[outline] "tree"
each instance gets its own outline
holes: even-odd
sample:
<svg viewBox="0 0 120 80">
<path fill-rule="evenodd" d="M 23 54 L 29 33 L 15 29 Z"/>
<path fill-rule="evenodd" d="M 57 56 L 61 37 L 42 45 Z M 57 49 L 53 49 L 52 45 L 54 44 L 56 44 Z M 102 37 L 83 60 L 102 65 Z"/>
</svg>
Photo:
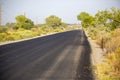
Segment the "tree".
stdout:
<svg viewBox="0 0 120 80">
<path fill-rule="evenodd" d="M 77 17 L 78 20 L 80 20 L 83 27 L 87 27 L 93 25 L 94 25 L 94 17 L 89 14 L 85 12 L 81 12 Z"/>
<path fill-rule="evenodd" d="M 98 11 L 95 16 L 95 19 L 98 24 L 106 24 L 108 20 L 109 15 L 108 11 L 104 10 L 105 11 Z"/>
<path fill-rule="evenodd" d="M 16 23 L 9 23 L 9 22 L 4 25 L 9 28 L 9 29 L 14 28 L 15 24 Z"/>
<path fill-rule="evenodd" d="M 113 7 L 112 9 L 111 7 L 111 10 L 109 18 L 111 20 L 110 24 L 110 28 L 114 30 L 115 29 L 120 26 L 120 9 L 117 9 Z"/>
<path fill-rule="evenodd" d="M 52 15 L 46 18 L 46 24 L 50 27 L 55 27 L 53 28 L 60 26 L 61 24 L 62 23 L 60 18 L 54 15 Z"/>
<path fill-rule="evenodd" d="M 20 28 L 27 29 L 31 29 L 32 28 L 34 24 L 33 21 L 27 18 L 25 18 L 27 17 L 23 15 L 20 15 L 16 16 L 15 20 L 16 18 L 16 25 L 15 23 L 16 29 Z"/>
</svg>

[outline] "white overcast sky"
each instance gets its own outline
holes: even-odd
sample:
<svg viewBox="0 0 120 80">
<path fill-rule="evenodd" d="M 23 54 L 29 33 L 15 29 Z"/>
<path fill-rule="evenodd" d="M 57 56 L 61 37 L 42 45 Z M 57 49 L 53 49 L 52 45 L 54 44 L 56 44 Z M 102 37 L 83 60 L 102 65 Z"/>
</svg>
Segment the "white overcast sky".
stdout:
<svg viewBox="0 0 120 80">
<path fill-rule="evenodd" d="M 45 18 L 51 15 L 55 15 L 61 18 L 63 22 L 69 23 L 73 24 L 71 23 L 78 23 L 78 21 L 76 17 L 80 12 L 84 11 L 89 13 L 93 15 L 99 10 L 101 10 L 110 9 L 111 7 L 120 8 L 120 0 L 0 0 L 2 5 L 2 24 L 6 24 L 8 22 L 15 22 L 15 16 L 26 13 L 26 17 L 30 18 L 32 20 L 36 23 L 45 23 Z"/>
</svg>

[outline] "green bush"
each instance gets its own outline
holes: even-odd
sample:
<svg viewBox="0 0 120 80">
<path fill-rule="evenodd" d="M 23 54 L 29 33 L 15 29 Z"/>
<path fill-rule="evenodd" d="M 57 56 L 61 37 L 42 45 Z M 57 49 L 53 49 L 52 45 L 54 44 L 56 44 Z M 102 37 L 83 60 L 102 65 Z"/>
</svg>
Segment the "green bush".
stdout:
<svg viewBox="0 0 120 80">
<path fill-rule="evenodd" d="M 60 28 L 56 28 L 55 27 L 54 32 L 61 32 L 64 31 Z"/>
<path fill-rule="evenodd" d="M 0 33 L 0 42 L 2 42 L 6 40 L 6 38 L 7 34 L 5 33 Z"/>
</svg>

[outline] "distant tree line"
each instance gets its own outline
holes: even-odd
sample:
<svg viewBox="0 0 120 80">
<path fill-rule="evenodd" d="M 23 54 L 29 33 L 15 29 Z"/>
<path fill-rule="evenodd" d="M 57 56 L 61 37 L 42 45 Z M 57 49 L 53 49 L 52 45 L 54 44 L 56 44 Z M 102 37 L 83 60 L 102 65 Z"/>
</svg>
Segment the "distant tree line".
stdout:
<svg viewBox="0 0 120 80">
<path fill-rule="evenodd" d="M 16 22 L 14 23 L 6 23 L 6 25 L 4 27 L 0 28 L 0 32 L 4 32 L 8 29 L 12 29 L 16 30 L 19 29 L 23 29 L 30 30 L 32 28 L 36 27 L 36 26 L 32 20 L 28 18 L 24 15 L 19 15 L 15 17 Z M 44 26 L 49 28 L 50 27 L 54 28 L 63 26 L 67 25 L 63 22 L 62 22 L 61 18 L 58 17 L 54 15 L 51 15 L 45 19 L 46 23 L 45 22 Z M 39 24 L 38 26 L 40 26 Z"/>
</svg>

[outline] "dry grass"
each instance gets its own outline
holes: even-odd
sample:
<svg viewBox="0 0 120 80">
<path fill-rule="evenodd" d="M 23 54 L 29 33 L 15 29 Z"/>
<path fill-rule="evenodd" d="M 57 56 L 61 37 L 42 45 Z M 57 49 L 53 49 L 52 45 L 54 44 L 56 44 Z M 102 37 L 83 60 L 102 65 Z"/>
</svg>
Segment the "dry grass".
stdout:
<svg viewBox="0 0 120 80">
<path fill-rule="evenodd" d="M 105 58 L 104 63 L 96 65 L 97 67 L 96 71 L 99 79 L 102 80 L 120 80 L 120 48 L 118 48 L 114 51 L 116 52 L 114 52 L 107 54 L 106 59 Z"/>
<path fill-rule="evenodd" d="M 61 32 L 69 30 L 73 30 L 73 28 L 67 27 L 62 28 L 64 27 L 51 28 L 53 27 L 46 27 L 42 26 L 44 27 L 39 27 L 33 28 L 30 30 L 21 29 L 15 30 L 9 30 L 4 32 L 0 32 L 0 42 L 12 41 L 17 40 L 28 38 L 31 38 L 36 36 L 45 35 L 51 33 L 57 32 Z"/>
<path fill-rule="evenodd" d="M 110 33 L 103 35 L 102 34 L 102 38 L 104 39 L 103 43 L 104 42 L 103 44 L 105 49 L 107 50 L 106 59 L 105 57 L 104 63 L 100 64 L 97 64 L 96 67 L 97 67 L 96 71 L 99 79 L 102 80 L 120 80 L 120 29 L 115 29 L 117 30 L 113 31 Z M 102 45 L 101 41 L 102 39 L 99 38 L 96 40 L 100 39 L 100 41 L 98 41 L 100 45 Z"/>
</svg>

